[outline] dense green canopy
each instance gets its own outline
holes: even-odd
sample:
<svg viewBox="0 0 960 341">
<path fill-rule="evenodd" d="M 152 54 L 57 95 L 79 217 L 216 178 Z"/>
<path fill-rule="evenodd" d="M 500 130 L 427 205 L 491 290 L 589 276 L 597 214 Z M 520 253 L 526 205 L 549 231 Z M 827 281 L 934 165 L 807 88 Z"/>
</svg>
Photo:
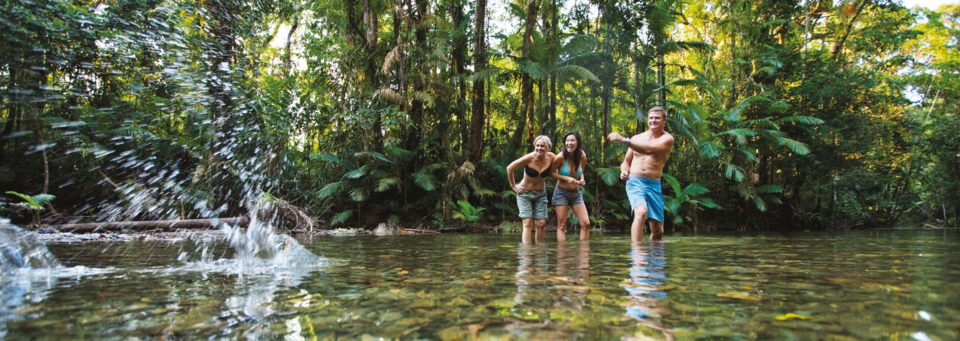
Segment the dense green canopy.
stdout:
<svg viewBox="0 0 960 341">
<path fill-rule="evenodd" d="M 518 220 L 505 165 L 532 148 L 532 138 L 543 133 L 556 139 L 572 129 L 582 132 L 588 157 L 586 199 L 594 226 L 623 229 L 629 212 L 618 174 L 625 147 L 604 141 L 610 131 L 632 134 L 645 130 L 645 110 L 660 103 L 671 109 L 667 129 L 677 140 L 664 176 L 668 229 L 790 229 L 872 227 L 923 224 L 956 226 L 960 187 L 960 120 L 957 116 L 960 85 L 960 5 L 909 9 L 885 0 L 817 1 L 587 1 L 537 0 L 489 3 L 485 0 L 184 1 L 124 0 L 107 1 L 5 0 L 0 11 L 0 118 L 0 186 L 28 196 L 52 194 L 45 213 L 132 220 L 228 216 L 246 212 L 243 194 L 252 190 L 297 206 L 326 225 L 369 226 L 385 221 L 442 228 L 479 220 L 495 225 Z M 3 215 L 18 215 L 9 205 Z M 262 186 L 245 186 L 253 178 Z"/>
</svg>

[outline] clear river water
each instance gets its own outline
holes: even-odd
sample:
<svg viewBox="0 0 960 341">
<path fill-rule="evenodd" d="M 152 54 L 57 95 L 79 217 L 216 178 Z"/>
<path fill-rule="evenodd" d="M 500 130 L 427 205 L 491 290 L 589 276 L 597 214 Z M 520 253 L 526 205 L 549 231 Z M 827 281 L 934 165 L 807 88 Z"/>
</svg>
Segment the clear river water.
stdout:
<svg viewBox="0 0 960 341">
<path fill-rule="evenodd" d="M 667 234 L 664 241 L 631 245 L 629 235 L 593 233 L 591 240 L 559 243 L 550 235 L 546 244 L 521 245 L 519 235 L 483 234 L 296 238 L 319 259 L 281 265 L 231 257 L 234 252 L 226 242 L 159 242 L 52 244 L 47 246 L 65 268 L 57 274 L 20 274 L 0 291 L 0 337 L 11 340 L 145 340 L 149 339 L 336 340 L 461 340 L 614 340 L 956 340 L 960 337 L 960 237 L 957 230 L 873 230 L 844 232 L 701 234 Z"/>
</svg>

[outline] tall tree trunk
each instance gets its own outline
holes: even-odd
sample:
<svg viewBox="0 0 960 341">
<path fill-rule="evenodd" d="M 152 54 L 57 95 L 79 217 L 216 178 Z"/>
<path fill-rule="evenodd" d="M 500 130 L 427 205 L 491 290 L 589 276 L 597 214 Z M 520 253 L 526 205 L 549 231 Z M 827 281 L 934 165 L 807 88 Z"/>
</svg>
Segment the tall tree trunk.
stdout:
<svg viewBox="0 0 960 341">
<path fill-rule="evenodd" d="M 371 0 L 363 0 L 363 12 L 362 17 L 365 28 L 364 41 L 364 50 L 367 55 L 365 69 L 365 77 L 367 82 L 369 82 L 369 90 L 373 91 L 379 88 L 379 78 L 377 77 L 378 63 L 382 59 L 375 55 L 378 42 L 379 20 L 379 14 L 374 12 L 371 5 Z M 379 150 L 383 144 L 382 139 L 382 118 L 379 110 L 375 110 L 375 116 L 373 130 L 373 144 L 375 149 Z"/>
<path fill-rule="evenodd" d="M 610 127 L 609 120 L 611 88 L 614 75 L 613 63 L 611 35 L 611 24 L 606 23 L 606 32 L 604 42 L 604 59 L 602 84 L 601 93 L 601 148 L 605 149 L 607 139 L 605 138 L 609 133 Z M 604 11 L 605 15 L 608 12 Z"/>
<path fill-rule="evenodd" d="M 558 137 L 557 134 L 556 111 L 556 91 L 557 75 L 553 73 L 550 77 L 549 103 L 550 111 L 550 129 L 552 139 L 556 142 Z M 551 8 L 551 41 L 555 43 L 559 43 L 558 24 L 558 10 L 557 1 L 553 0 Z M 557 64 L 558 57 L 557 54 L 553 54 L 553 65 Z"/>
<path fill-rule="evenodd" d="M 466 86 L 465 81 L 462 77 L 465 72 L 467 46 L 466 25 L 461 26 L 466 18 L 464 11 L 464 5 L 462 0 L 456 0 L 450 5 L 449 10 L 452 21 L 455 27 L 453 38 L 451 56 L 451 73 L 453 77 L 457 77 L 458 99 L 457 104 L 466 103 Z M 460 149 L 469 150 L 469 145 L 466 120 L 464 110 L 462 105 L 455 105 L 453 109 L 457 119 L 456 129 L 459 136 L 459 140 L 456 144 Z"/>
<path fill-rule="evenodd" d="M 521 86 L 522 111 L 527 121 L 527 142 L 531 142 L 533 128 L 536 124 L 535 109 L 533 86 L 533 80 L 529 74 L 525 74 L 522 79 Z M 539 8 L 539 4 L 538 0 L 530 0 L 527 5 L 527 16 L 525 26 L 521 56 L 525 60 L 529 63 L 530 54 L 529 52 L 532 41 L 532 34 L 535 27 Z"/>
<path fill-rule="evenodd" d="M 485 115 L 485 82 L 479 79 L 473 82 L 473 91 L 471 121 L 471 131 L 469 139 L 471 146 L 470 156 L 469 158 L 474 165 L 478 165 L 483 156 L 483 140 L 485 124 L 486 120 Z M 486 68 L 487 62 L 485 55 L 486 50 L 485 27 L 486 0 L 477 0 L 475 12 L 474 53 L 476 57 L 475 70 L 481 70 Z"/>
<path fill-rule="evenodd" d="M 422 138 L 421 129 L 424 122 L 424 114 L 425 108 L 423 100 L 414 94 L 408 114 L 414 124 L 413 128 L 408 130 L 406 142 L 406 149 L 411 150 L 417 150 Z M 427 46 L 427 35 L 429 28 L 422 24 L 416 24 L 414 28 L 414 37 L 416 49 L 412 49 L 411 51 L 417 50 L 411 61 L 411 65 L 421 65 L 425 60 L 423 51 Z M 426 0 L 416 0 L 409 10 L 408 16 L 416 23 L 422 23 L 429 14 L 429 10 L 430 2 Z M 425 90 L 425 75 L 422 75 L 418 78 L 413 79 L 412 84 L 414 93 L 417 94 Z M 419 162 L 419 157 L 423 154 L 418 150 L 415 162 L 411 162 L 411 166 L 416 167 L 415 164 Z"/>
</svg>

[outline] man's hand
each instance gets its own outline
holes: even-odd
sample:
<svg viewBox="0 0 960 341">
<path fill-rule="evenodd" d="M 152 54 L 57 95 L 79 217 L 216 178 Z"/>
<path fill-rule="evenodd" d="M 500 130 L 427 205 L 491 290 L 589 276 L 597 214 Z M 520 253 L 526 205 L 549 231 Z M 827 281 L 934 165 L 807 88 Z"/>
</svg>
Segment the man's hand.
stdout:
<svg viewBox="0 0 960 341">
<path fill-rule="evenodd" d="M 629 179 L 629 172 L 625 171 L 621 171 L 620 178 L 621 180 L 625 180 Z"/>
<path fill-rule="evenodd" d="M 612 132 L 612 133 L 608 135 L 608 139 L 614 142 L 622 144 L 626 142 L 628 140 L 617 132 Z"/>
</svg>

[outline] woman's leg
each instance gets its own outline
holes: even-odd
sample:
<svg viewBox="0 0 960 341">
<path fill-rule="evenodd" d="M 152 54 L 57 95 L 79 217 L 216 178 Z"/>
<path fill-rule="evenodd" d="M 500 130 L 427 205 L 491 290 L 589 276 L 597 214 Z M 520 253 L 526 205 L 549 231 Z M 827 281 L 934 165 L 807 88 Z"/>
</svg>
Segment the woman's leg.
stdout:
<svg viewBox="0 0 960 341">
<path fill-rule="evenodd" d="M 535 238 L 537 243 L 544 243 L 545 241 L 545 230 L 546 220 L 544 219 L 540 219 L 535 221 L 536 233 Z"/>
<path fill-rule="evenodd" d="M 572 207 L 575 215 L 576 215 L 579 222 L 580 228 L 580 240 L 589 240 L 591 224 L 587 210 L 585 204 L 581 204 Z"/>
<path fill-rule="evenodd" d="M 532 234 L 533 228 L 534 222 L 533 224 L 534 218 L 522 218 L 523 231 L 522 232 L 522 243 L 527 244 L 532 244 Z"/>
<path fill-rule="evenodd" d="M 557 238 L 558 242 L 562 242 L 566 240 L 565 236 L 567 219 L 568 205 L 556 205 L 555 209 L 557 216 Z"/>
</svg>

